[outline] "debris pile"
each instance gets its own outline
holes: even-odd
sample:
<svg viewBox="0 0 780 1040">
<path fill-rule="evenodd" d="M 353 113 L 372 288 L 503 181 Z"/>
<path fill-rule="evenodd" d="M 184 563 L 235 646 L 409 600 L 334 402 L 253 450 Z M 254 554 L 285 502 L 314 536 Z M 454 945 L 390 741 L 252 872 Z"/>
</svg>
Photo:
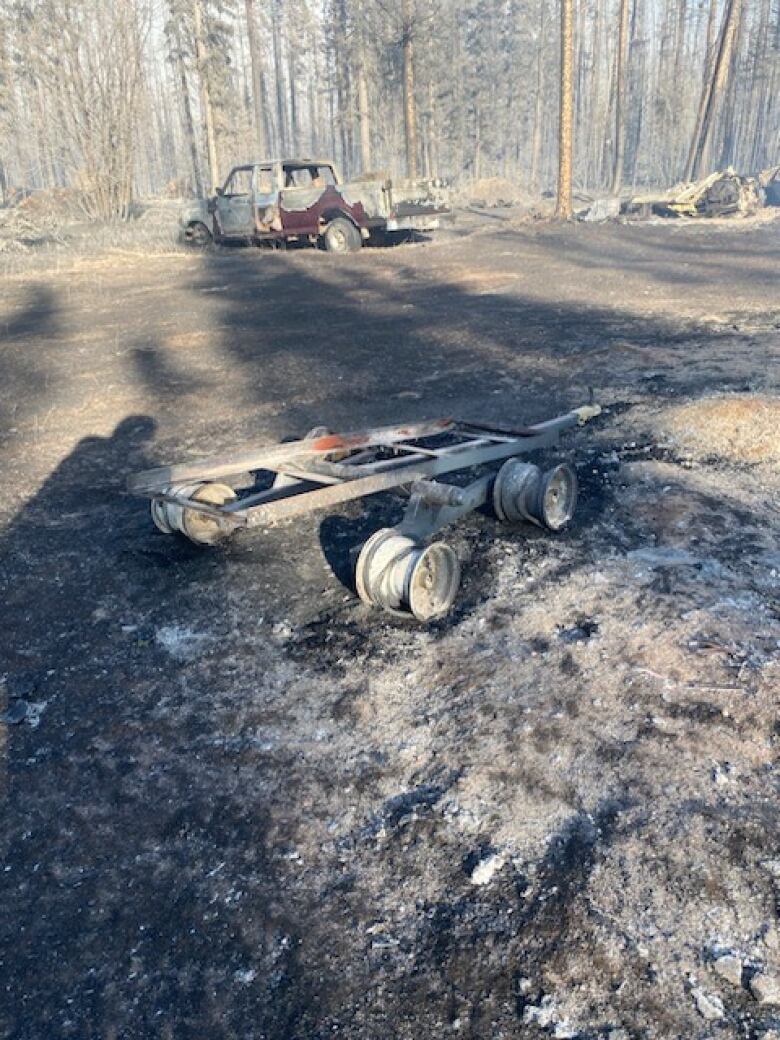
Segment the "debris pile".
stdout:
<svg viewBox="0 0 780 1040">
<path fill-rule="evenodd" d="M 8 252 L 42 244 L 53 243 L 63 244 L 65 240 L 63 235 L 64 227 L 84 217 L 80 205 L 81 193 L 73 189 L 57 188 L 30 192 L 18 191 L 9 196 L 8 204 L 0 209 L 0 252 Z"/>
<path fill-rule="evenodd" d="M 496 208 L 520 206 L 531 207 L 538 201 L 533 195 L 508 179 L 499 177 L 477 179 L 466 186 L 463 192 L 467 205 L 477 208 Z"/>
<path fill-rule="evenodd" d="M 592 201 L 584 211 L 578 213 L 578 218 L 586 222 L 599 222 L 616 218 L 620 215 L 622 207 L 621 199 L 617 196 L 606 196 L 593 199 Z"/>
<path fill-rule="evenodd" d="M 663 193 L 635 196 L 626 204 L 625 213 L 643 216 L 654 214 L 664 216 L 747 216 L 756 212 L 761 205 L 758 181 L 754 178 L 741 176 L 730 167 L 724 170 L 716 172 L 699 181 L 679 184 Z"/>
</svg>

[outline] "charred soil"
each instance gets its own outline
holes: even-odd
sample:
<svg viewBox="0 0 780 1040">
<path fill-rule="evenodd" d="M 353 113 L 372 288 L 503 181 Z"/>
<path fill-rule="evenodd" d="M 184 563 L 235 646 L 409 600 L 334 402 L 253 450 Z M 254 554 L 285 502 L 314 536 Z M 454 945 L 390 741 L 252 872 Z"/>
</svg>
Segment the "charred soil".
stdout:
<svg viewBox="0 0 780 1040">
<path fill-rule="evenodd" d="M 4 492 L 0 506 L 0 705 L 25 717 L 0 729 L 4 784 L 0 1027 L 7 1038 L 176 1037 L 275 1040 L 459 1037 L 759 1038 L 780 1029 L 780 1012 L 750 979 L 780 976 L 780 855 L 777 698 L 780 681 L 778 394 L 777 225 L 515 226 L 498 213 L 489 223 L 468 214 L 433 241 L 348 255 L 213 249 L 199 255 L 68 258 L 6 279 L 0 291 L 0 449 Z M 126 474 L 155 464 L 300 435 L 317 424 L 344 429 L 445 415 L 513 424 L 543 419 L 585 401 L 592 386 L 605 412 L 566 440 L 558 456 L 577 467 L 582 501 L 571 530 L 554 537 L 475 514 L 446 535 L 463 563 L 464 583 L 453 615 L 425 629 L 368 611 L 347 588 L 351 548 L 403 509 L 391 495 L 204 551 L 156 533 L 143 502 L 122 494 Z M 716 967 L 725 953 L 743 966 L 731 982 Z"/>
</svg>

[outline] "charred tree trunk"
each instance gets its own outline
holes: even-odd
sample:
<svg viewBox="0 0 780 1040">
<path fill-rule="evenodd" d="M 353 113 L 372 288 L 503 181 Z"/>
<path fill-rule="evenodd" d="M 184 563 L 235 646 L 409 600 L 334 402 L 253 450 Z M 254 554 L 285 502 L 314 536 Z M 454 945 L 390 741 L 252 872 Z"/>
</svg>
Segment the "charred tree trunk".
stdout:
<svg viewBox="0 0 780 1040">
<path fill-rule="evenodd" d="M 622 184 L 625 149 L 625 111 L 627 87 L 627 66 L 630 16 L 629 0 L 620 0 L 619 34 L 616 64 L 615 97 L 615 138 L 613 171 L 610 191 L 613 196 L 619 194 Z"/>
<path fill-rule="evenodd" d="M 574 86 L 574 59 L 573 0 L 561 0 L 561 31 L 560 35 L 561 55 L 560 86 L 560 110 L 559 121 L 557 202 L 555 214 L 558 219 L 570 219 L 573 213 L 572 198 Z"/>
<path fill-rule="evenodd" d="M 251 70 L 254 126 L 258 159 L 266 156 L 268 149 L 268 143 L 264 97 L 264 80 L 262 64 L 262 57 L 254 7 L 254 0 L 245 0 L 245 11 Z"/>
<path fill-rule="evenodd" d="M 721 104 L 722 120 L 721 147 L 719 165 L 723 167 L 731 165 L 735 159 L 736 143 L 739 115 L 737 109 L 737 94 L 738 80 L 737 55 L 740 49 L 740 40 L 742 29 L 741 10 L 736 19 L 736 24 L 729 62 L 729 67 Z M 713 145 L 710 143 L 709 149 L 710 153 Z M 749 97 L 753 100 L 752 91 Z M 710 141 L 715 137 L 711 134 Z"/>
<path fill-rule="evenodd" d="M 277 123 L 279 142 L 279 151 L 285 154 L 288 150 L 289 134 L 284 89 L 284 78 L 280 26 L 282 14 L 280 5 L 277 1 L 272 14 L 272 43 L 274 63 L 276 95 Z"/>
<path fill-rule="evenodd" d="M 361 55 L 357 71 L 357 92 L 361 170 L 365 173 L 371 169 L 371 145 L 368 88 L 364 61 Z"/>
<path fill-rule="evenodd" d="M 194 7 L 196 55 L 200 85 L 200 90 L 205 128 L 211 186 L 220 184 L 219 168 L 213 107 L 211 97 L 208 74 L 208 54 L 203 21 L 202 0 L 196 0 Z"/>
<path fill-rule="evenodd" d="M 299 150 L 299 131 L 298 106 L 296 88 L 296 71 L 293 51 L 292 47 L 288 47 L 288 83 L 290 106 L 289 104 L 290 118 L 290 147 L 294 153 Z"/>
<path fill-rule="evenodd" d="M 728 79 L 741 4 L 741 0 L 727 0 L 716 54 L 712 69 L 703 91 L 697 122 L 685 172 L 685 181 L 701 176 L 709 160 L 709 153 L 714 123 L 714 113 Z"/>
<path fill-rule="evenodd" d="M 697 146 L 701 135 L 714 63 L 714 42 L 717 8 L 717 0 L 710 0 L 710 5 L 707 30 L 707 40 L 705 52 L 702 87 L 694 129 L 683 174 L 683 179 L 688 182 L 692 179 Z"/>
<path fill-rule="evenodd" d="M 184 136 L 190 159 L 193 184 L 196 193 L 200 198 L 204 194 L 199 162 L 196 131 L 191 102 L 180 27 L 174 13 L 171 22 L 171 30 L 173 50 L 173 62 L 179 89 Z"/>
<path fill-rule="evenodd" d="M 403 0 L 402 16 L 403 78 L 404 117 L 407 176 L 413 180 L 418 176 L 417 158 L 417 128 L 415 94 L 413 52 L 413 33 L 412 0 Z"/>
<path fill-rule="evenodd" d="M 536 71 L 536 85 L 534 115 L 531 148 L 530 182 L 533 189 L 537 190 L 539 186 L 539 172 L 541 152 L 542 134 L 543 102 L 544 98 L 543 91 L 543 58 L 545 35 L 545 25 L 546 9 L 545 0 L 542 1 L 540 8 L 539 41 L 537 52 Z"/>
</svg>

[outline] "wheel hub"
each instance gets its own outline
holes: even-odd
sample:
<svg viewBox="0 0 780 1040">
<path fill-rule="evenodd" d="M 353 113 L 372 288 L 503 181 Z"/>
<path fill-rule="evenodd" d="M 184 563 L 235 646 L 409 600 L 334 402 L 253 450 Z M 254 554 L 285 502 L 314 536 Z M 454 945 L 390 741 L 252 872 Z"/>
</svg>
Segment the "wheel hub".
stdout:
<svg viewBox="0 0 780 1040">
<path fill-rule="evenodd" d="M 532 464 L 510 459 L 501 467 L 495 481 L 493 491 L 493 501 L 495 512 L 500 519 L 512 522 L 528 521 L 551 531 L 558 531 L 567 525 L 573 516 L 577 497 L 577 481 L 575 471 L 568 464 L 560 464 L 543 473 L 540 468 Z"/>
<path fill-rule="evenodd" d="M 196 544 L 212 545 L 226 537 L 230 532 L 230 527 L 222 520 L 179 504 L 159 499 L 151 499 L 151 513 L 154 524 L 165 534 L 180 533 Z M 227 485 L 210 482 L 197 482 L 192 484 L 172 485 L 166 491 L 181 498 L 189 498 L 197 502 L 219 506 L 236 499 L 235 491 Z"/>
<path fill-rule="evenodd" d="M 359 556 L 356 569 L 356 583 L 358 594 L 364 602 L 402 616 L 413 615 L 417 620 L 427 621 L 447 613 L 453 603 L 460 581 L 460 567 L 454 551 L 444 543 L 438 542 L 426 547 L 390 528 L 378 530 L 365 544 Z"/>
</svg>

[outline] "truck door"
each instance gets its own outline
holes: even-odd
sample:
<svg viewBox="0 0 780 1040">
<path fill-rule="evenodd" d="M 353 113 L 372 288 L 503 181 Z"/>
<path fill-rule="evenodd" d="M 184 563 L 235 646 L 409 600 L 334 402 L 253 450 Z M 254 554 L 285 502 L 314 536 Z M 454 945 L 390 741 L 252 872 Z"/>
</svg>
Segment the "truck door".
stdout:
<svg viewBox="0 0 780 1040">
<path fill-rule="evenodd" d="M 259 233 L 266 234 L 281 231 L 281 221 L 279 215 L 279 193 L 277 172 L 272 164 L 262 166 L 258 164 L 255 168 L 254 194 L 256 227 Z"/>
<path fill-rule="evenodd" d="M 304 163 L 285 163 L 282 168 L 283 186 L 280 195 L 280 209 L 284 231 L 290 234 L 314 234 L 318 232 L 320 219 L 328 186 L 328 182 L 316 164 Z M 340 198 L 336 196 L 335 203 L 339 204 Z"/>
<path fill-rule="evenodd" d="M 254 231 L 253 192 L 253 166 L 235 168 L 229 175 L 221 192 L 216 199 L 216 214 L 221 234 L 227 237 L 247 237 L 252 235 Z"/>
</svg>

